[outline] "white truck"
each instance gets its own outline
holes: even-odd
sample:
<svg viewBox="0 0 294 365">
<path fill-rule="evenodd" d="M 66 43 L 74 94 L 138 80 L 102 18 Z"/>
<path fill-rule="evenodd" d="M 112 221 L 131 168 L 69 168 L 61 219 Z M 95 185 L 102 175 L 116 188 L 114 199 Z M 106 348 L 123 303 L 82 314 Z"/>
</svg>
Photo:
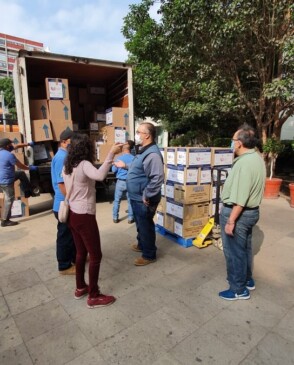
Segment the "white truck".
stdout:
<svg viewBox="0 0 294 365">
<path fill-rule="evenodd" d="M 134 117 L 132 75 L 132 70 L 131 66 L 125 63 L 116 62 L 80 57 L 49 53 L 21 50 L 16 59 L 13 74 L 16 104 L 17 114 L 19 129 L 23 136 L 25 142 L 29 142 L 33 141 L 32 125 L 31 123 L 32 119 L 30 107 L 30 102 L 32 98 L 42 99 L 46 98 L 45 94 L 44 83 L 46 78 L 68 79 L 69 93 L 73 89 L 96 89 L 103 90 L 103 96 L 100 102 L 100 108 L 127 107 L 128 111 L 129 139 L 133 139 L 135 130 Z M 50 160 L 50 156 L 43 161 L 36 163 L 34 153 L 34 149 L 29 147 L 25 150 L 26 159 L 29 164 L 37 164 L 39 168 L 37 176 L 31 176 L 34 186 L 40 189 L 40 192 L 47 192 L 51 190 Z M 76 102 L 71 101 L 72 123 L 78 122 L 80 110 Z M 87 129 L 84 124 L 82 128 L 76 123 L 77 129 Z M 53 154 L 57 148 L 57 142 L 56 141 L 54 147 Z M 36 95 L 39 89 L 40 94 Z"/>
</svg>

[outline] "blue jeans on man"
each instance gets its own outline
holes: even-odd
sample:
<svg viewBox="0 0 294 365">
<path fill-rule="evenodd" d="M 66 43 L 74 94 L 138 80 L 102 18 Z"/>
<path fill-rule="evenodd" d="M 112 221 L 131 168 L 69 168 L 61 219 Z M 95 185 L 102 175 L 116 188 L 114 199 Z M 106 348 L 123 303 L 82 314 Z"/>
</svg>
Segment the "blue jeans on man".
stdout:
<svg viewBox="0 0 294 365">
<path fill-rule="evenodd" d="M 126 195 L 128 203 L 128 220 L 129 222 L 134 220 L 133 212 L 129 197 L 127 191 L 126 182 L 125 180 L 117 179 L 116 183 L 114 199 L 113 208 L 113 219 L 117 221 L 119 217 L 120 203 L 124 195 Z"/>
<path fill-rule="evenodd" d="M 231 208 L 223 206 L 221 211 L 220 218 L 221 231 L 224 254 L 226 260 L 227 274 L 227 279 L 230 286 L 230 290 L 237 294 L 241 293 L 245 290 L 247 282 L 252 279 L 252 230 L 259 219 L 259 209 L 244 209 L 236 222 L 233 236 L 227 235 L 225 232 L 225 225 L 231 214 Z"/>
<path fill-rule="evenodd" d="M 131 198 L 131 203 L 133 210 L 137 231 L 137 235 L 138 247 L 142 252 L 142 257 L 148 260 L 156 260 L 156 252 L 157 248 L 155 243 L 156 241 L 155 225 L 153 220 L 158 204 L 159 203 L 154 203 L 147 206 L 142 201 L 132 200 Z"/>
</svg>

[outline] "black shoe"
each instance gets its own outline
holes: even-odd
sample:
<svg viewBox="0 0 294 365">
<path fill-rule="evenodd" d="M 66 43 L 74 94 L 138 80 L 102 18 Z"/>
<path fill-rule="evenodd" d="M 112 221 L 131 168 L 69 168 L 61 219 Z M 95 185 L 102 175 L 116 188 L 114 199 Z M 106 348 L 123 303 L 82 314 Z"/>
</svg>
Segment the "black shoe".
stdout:
<svg viewBox="0 0 294 365">
<path fill-rule="evenodd" d="M 1 227 L 14 226 L 19 224 L 20 223 L 8 220 L 3 220 L 1 223 Z"/>
<path fill-rule="evenodd" d="M 37 194 L 33 191 L 25 191 L 24 194 L 25 198 L 34 197 L 38 196 L 40 194 Z"/>
<path fill-rule="evenodd" d="M 113 219 L 113 223 L 119 223 L 119 219 Z"/>
<path fill-rule="evenodd" d="M 132 220 L 128 220 L 128 224 L 130 224 L 134 223 L 134 219 L 130 219 Z"/>
</svg>

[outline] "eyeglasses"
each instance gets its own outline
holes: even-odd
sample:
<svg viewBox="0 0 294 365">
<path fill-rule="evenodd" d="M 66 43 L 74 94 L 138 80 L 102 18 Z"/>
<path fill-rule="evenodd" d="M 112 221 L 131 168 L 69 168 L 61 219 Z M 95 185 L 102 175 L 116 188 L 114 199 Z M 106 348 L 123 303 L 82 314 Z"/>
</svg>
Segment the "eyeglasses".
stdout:
<svg viewBox="0 0 294 365">
<path fill-rule="evenodd" d="M 137 134 L 148 134 L 150 133 L 140 131 L 136 131 Z"/>
<path fill-rule="evenodd" d="M 232 141 L 239 141 L 238 137 L 237 139 L 232 138 Z"/>
</svg>

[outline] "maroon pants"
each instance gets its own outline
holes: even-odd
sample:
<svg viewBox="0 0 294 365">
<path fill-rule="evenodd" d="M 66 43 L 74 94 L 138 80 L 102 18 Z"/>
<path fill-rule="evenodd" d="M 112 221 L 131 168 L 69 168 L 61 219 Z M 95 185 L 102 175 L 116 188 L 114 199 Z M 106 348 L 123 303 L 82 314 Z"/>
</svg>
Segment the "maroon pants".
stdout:
<svg viewBox="0 0 294 365">
<path fill-rule="evenodd" d="M 98 282 L 100 266 L 102 256 L 99 231 L 95 215 L 85 214 L 77 214 L 71 211 L 69 212 L 69 225 L 75 242 L 77 254 L 76 255 L 76 285 L 79 290 L 86 286 L 85 277 L 85 267 L 87 255 L 89 252 L 89 297 L 93 298 L 98 296 L 99 292 Z"/>
</svg>

